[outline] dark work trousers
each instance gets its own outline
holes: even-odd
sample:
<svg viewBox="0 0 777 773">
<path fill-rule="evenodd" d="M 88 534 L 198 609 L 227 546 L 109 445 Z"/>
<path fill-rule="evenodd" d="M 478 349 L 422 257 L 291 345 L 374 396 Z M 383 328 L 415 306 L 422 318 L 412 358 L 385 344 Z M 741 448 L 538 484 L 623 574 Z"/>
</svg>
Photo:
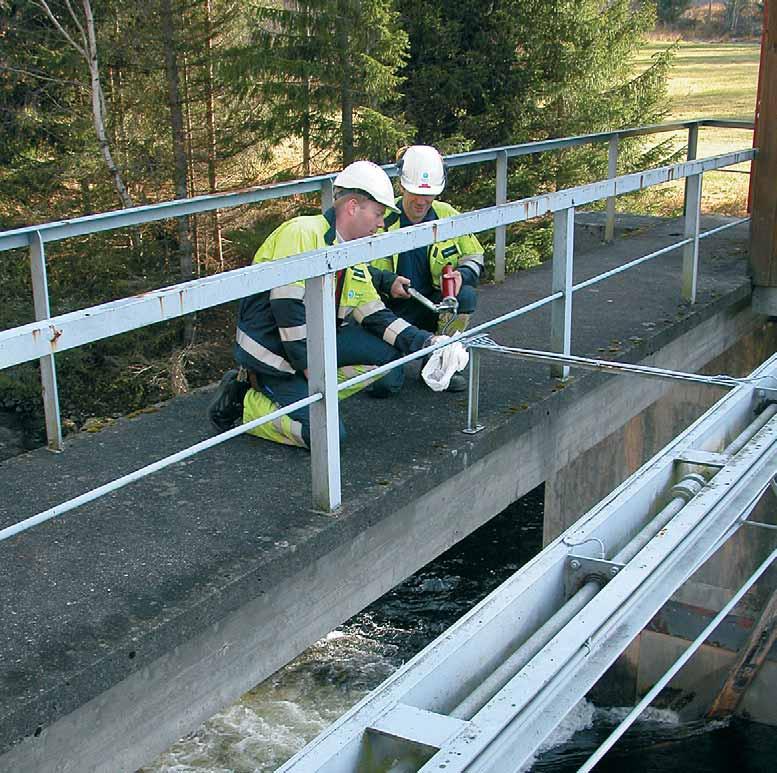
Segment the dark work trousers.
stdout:
<svg viewBox="0 0 777 773">
<path fill-rule="evenodd" d="M 401 356 L 401 352 L 353 322 L 338 329 L 336 339 L 338 368 L 351 365 L 383 365 Z M 302 374 L 284 375 L 269 375 L 262 373 L 256 373 L 258 384 L 264 393 L 280 406 L 285 406 L 307 397 L 309 393 L 308 382 Z M 369 387 L 373 397 L 386 397 L 399 392 L 404 381 L 404 367 L 400 366 L 387 373 Z M 306 406 L 288 414 L 302 425 L 302 437 L 310 448 L 310 423 L 309 410 Z M 344 423 L 340 420 L 339 432 L 341 441 L 346 438 Z"/>
</svg>

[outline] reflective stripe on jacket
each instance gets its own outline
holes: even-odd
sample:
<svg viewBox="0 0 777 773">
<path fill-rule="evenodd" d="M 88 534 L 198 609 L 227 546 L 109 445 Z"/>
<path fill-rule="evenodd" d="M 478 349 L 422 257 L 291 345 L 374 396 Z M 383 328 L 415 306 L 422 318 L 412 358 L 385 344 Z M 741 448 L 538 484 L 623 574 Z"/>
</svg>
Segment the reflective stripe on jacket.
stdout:
<svg viewBox="0 0 777 773">
<path fill-rule="evenodd" d="M 434 287 L 439 289 L 442 270 L 449 262 L 454 268 L 466 268 L 471 271 L 476 285 L 484 266 L 483 248 L 476 236 L 468 234 L 453 239 L 432 243 L 428 248 L 429 266 Z M 400 255 L 396 254 L 390 257 L 374 260 L 370 263 L 370 267 L 382 272 L 390 272 L 383 281 L 388 282 L 391 274 L 396 275 Z M 427 216 L 423 222 L 450 217 L 460 213 L 449 204 L 435 200 L 431 206 L 432 217 Z M 400 215 L 387 210 L 385 221 L 385 230 L 397 230 L 400 226 Z M 397 201 L 397 206 L 401 208 L 401 197 Z M 375 281 L 380 282 L 378 275 L 374 273 Z M 379 286 L 380 291 L 385 292 L 385 286 Z"/>
<path fill-rule="evenodd" d="M 304 301 L 305 293 L 304 281 L 298 281 L 242 299 L 239 308 L 234 355 L 237 362 L 251 370 L 273 374 L 301 372 L 307 368 L 307 331 Z M 343 324 L 350 315 L 355 322 L 395 347 L 404 354 L 420 349 L 430 334 L 399 319 L 384 305 L 373 283 L 369 270 L 365 264 L 357 264 L 338 274 L 336 284 L 337 319 Z M 271 233 L 255 254 L 254 263 L 268 262 L 333 245 L 336 240 L 334 209 L 323 215 L 299 216 L 284 223 Z"/>
</svg>

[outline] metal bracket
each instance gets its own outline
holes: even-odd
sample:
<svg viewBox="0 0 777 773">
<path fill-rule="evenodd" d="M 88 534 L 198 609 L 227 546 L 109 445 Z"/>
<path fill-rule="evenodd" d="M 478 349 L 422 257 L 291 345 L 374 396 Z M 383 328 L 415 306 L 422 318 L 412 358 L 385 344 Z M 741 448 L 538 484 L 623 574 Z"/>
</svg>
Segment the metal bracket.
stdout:
<svg viewBox="0 0 777 773">
<path fill-rule="evenodd" d="M 777 402 L 777 388 L 773 387 L 764 387 L 757 389 L 757 395 L 768 403 L 769 402 Z"/>
<path fill-rule="evenodd" d="M 675 457 L 676 462 L 683 462 L 695 465 L 720 468 L 724 467 L 731 461 L 731 455 L 704 451 L 697 449 L 687 449 Z"/>
<path fill-rule="evenodd" d="M 570 554 L 567 558 L 564 581 L 565 585 L 565 597 L 569 599 L 578 592 L 583 585 L 592 580 L 603 586 L 618 574 L 625 564 L 578 555 Z"/>
<path fill-rule="evenodd" d="M 467 427 L 461 430 L 465 434 L 472 435 L 476 434 L 484 429 L 484 425 L 476 424 L 473 428 Z"/>
</svg>

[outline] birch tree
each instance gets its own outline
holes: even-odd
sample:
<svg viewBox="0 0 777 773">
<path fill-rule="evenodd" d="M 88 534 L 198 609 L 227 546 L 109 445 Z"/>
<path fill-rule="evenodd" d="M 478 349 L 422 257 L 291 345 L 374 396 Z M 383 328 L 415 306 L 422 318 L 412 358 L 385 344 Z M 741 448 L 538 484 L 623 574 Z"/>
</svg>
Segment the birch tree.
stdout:
<svg viewBox="0 0 777 773">
<path fill-rule="evenodd" d="M 32 0 L 36 5 L 40 7 L 65 40 L 86 62 L 89 74 L 89 87 L 93 122 L 100 151 L 122 205 L 126 208 L 134 206 L 132 200 L 127 190 L 120 171 L 113 158 L 106 130 L 107 110 L 101 83 L 94 16 L 90 0 L 81 0 L 82 15 L 78 13 L 70 0 L 64 0 L 64 11 L 55 12 L 47 0 Z"/>
</svg>

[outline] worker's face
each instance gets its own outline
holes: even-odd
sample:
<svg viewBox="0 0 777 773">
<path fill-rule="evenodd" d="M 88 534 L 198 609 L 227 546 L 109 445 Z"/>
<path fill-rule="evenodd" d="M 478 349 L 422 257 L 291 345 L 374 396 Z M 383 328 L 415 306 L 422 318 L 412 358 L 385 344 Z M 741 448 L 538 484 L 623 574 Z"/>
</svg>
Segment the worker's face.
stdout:
<svg viewBox="0 0 777 773">
<path fill-rule="evenodd" d="M 422 195 L 403 190 L 402 201 L 403 210 L 412 224 L 421 222 L 428 212 L 435 198 L 433 195 Z"/>
<path fill-rule="evenodd" d="M 351 238 L 359 238 L 375 234 L 379 228 L 383 228 L 385 207 L 377 202 L 370 200 L 361 202 L 354 200 L 355 207 L 354 212 L 352 234 Z"/>
</svg>

